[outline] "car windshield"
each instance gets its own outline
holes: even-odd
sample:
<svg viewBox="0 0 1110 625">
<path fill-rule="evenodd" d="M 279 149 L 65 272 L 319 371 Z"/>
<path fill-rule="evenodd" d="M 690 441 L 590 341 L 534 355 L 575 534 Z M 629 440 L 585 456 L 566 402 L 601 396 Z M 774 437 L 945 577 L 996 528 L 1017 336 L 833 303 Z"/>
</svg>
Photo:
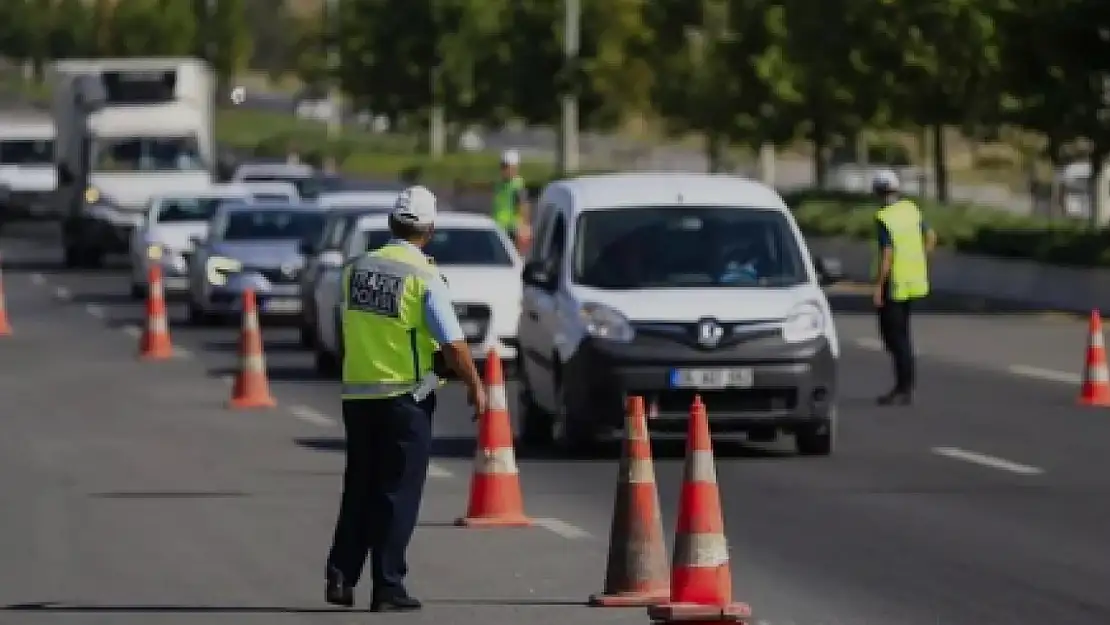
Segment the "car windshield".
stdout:
<svg viewBox="0 0 1110 625">
<path fill-rule="evenodd" d="M 313 200 L 326 190 L 328 185 L 321 179 L 316 177 L 301 177 L 274 175 L 267 175 L 260 174 L 256 175 L 247 175 L 242 178 L 242 182 L 286 182 L 294 185 L 301 198 L 308 200 Z"/>
<path fill-rule="evenodd" d="M 114 138 L 101 137 L 94 142 L 92 159 L 94 171 L 114 172 L 133 171 L 151 172 L 156 171 L 202 171 L 205 166 L 199 154 L 198 143 L 194 137 L 136 137 Z"/>
<path fill-rule="evenodd" d="M 429 244 L 423 249 L 425 254 L 433 258 L 436 265 L 443 266 L 457 265 L 511 267 L 512 260 L 502 240 L 495 231 L 483 229 L 453 228 L 436 229 Z M 372 251 L 385 245 L 391 238 L 389 231 L 373 230 L 366 233 L 367 250 Z"/>
<path fill-rule="evenodd" d="M 807 277 L 798 244 L 784 215 L 777 211 L 742 208 L 668 206 L 589 211 L 579 217 L 573 259 L 573 281 L 579 284 L 605 289 L 747 287 L 783 287 L 805 283 Z"/>
<path fill-rule="evenodd" d="M 13 165 L 32 165 L 51 164 L 53 160 L 54 141 L 50 140 L 2 140 L 0 144 L 0 164 Z"/>
<path fill-rule="evenodd" d="M 223 203 L 236 200 L 238 198 L 208 197 L 187 197 L 183 198 L 171 198 L 163 200 L 153 220 L 158 223 L 164 223 L 198 221 L 208 221 L 215 213 L 217 208 Z"/>
<path fill-rule="evenodd" d="M 271 193 L 264 193 L 252 193 L 251 195 L 257 202 L 288 202 L 292 199 L 287 194 Z"/>
<path fill-rule="evenodd" d="M 298 240 L 310 240 L 318 235 L 324 224 L 324 217 L 320 212 L 309 211 L 250 209 L 233 211 L 227 217 L 219 238 L 226 241 L 271 240 L 285 239 Z"/>
</svg>

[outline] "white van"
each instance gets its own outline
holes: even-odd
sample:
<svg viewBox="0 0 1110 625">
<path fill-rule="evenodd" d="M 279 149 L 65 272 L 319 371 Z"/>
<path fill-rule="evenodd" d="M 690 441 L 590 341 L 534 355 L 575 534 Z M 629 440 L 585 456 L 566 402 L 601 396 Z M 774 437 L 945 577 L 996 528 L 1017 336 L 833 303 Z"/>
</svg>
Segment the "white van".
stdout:
<svg viewBox="0 0 1110 625">
<path fill-rule="evenodd" d="M 782 433 L 793 434 L 800 455 L 829 455 L 834 447 L 839 346 L 829 304 L 821 287 L 840 279 L 838 261 L 812 259 L 800 231 L 779 194 L 761 183 L 735 177 L 697 174 L 641 173 L 589 176 L 548 184 L 538 203 L 533 247 L 523 272 L 524 287 L 519 332 L 522 434 L 529 444 L 554 444 L 566 452 L 578 451 L 623 427 L 623 405 L 626 395 L 644 396 L 652 431 L 684 432 L 694 396 L 702 397 L 714 432 L 743 432 L 754 442 L 772 442 Z"/>
</svg>

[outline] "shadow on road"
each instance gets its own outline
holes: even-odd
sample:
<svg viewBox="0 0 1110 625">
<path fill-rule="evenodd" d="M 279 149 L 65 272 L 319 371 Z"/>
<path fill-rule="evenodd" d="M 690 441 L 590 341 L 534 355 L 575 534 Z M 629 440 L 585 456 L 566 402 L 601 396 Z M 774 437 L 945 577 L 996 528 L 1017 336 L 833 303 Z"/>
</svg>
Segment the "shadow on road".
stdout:
<svg viewBox="0 0 1110 625">
<path fill-rule="evenodd" d="M 998 315 L 1041 314 L 1047 312 L 1045 309 L 1024 304 L 984 298 L 943 293 L 934 293 L 920 301 L 914 302 L 914 313 L 925 315 L 942 315 L 947 314 L 970 315 Z M 826 295 L 835 314 L 874 314 L 875 310 L 870 292 L 830 292 Z"/>
<path fill-rule="evenodd" d="M 318 383 L 331 383 L 335 381 L 320 376 L 312 366 L 291 366 L 267 365 L 267 377 L 270 382 L 295 382 Z M 212 378 L 223 378 L 237 375 L 240 371 L 235 367 L 215 367 L 208 370 L 207 375 Z"/>
<path fill-rule="evenodd" d="M 295 341 L 265 341 L 264 350 L 267 353 L 306 353 L 306 349 Z M 238 353 L 240 348 L 238 340 L 229 340 L 223 341 L 209 340 L 202 343 L 201 348 L 206 351 L 221 353 Z"/>
<path fill-rule="evenodd" d="M 236 491 L 108 491 L 87 494 L 89 498 L 104 499 L 145 500 L 166 500 L 199 499 L 232 498 L 249 497 L 248 493 Z"/>
</svg>

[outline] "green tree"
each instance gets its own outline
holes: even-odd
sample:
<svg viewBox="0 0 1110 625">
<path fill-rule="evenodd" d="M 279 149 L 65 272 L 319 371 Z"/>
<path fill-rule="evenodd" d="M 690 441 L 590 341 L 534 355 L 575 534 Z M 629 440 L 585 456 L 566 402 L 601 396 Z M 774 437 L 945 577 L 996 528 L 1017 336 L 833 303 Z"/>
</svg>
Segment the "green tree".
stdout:
<svg viewBox="0 0 1110 625">
<path fill-rule="evenodd" d="M 208 61 L 216 73 L 220 98 L 226 96 L 234 75 L 245 68 L 249 62 L 253 46 L 245 0 L 191 0 L 193 7 L 193 19 L 197 26 L 193 40 L 194 54 Z"/>
<path fill-rule="evenodd" d="M 48 29 L 44 26 L 48 21 L 48 11 L 42 8 L 41 0 L 7 0 L 0 4 L 0 53 L 9 58 L 21 60 L 32 59 L 37 51 L 44 49 L 46 45 L 44 35 Z"/>
<path fill-rule="evenodd" d="M 130 0 L 116 3 L 111 16 L 111 54 L 122 56 L 165 55 L 172 56 L 189 54 L 193 47 L 196 26 L 190 0 Z M 84 23 L 92 23 L 87 17 Z"/>
</svg>

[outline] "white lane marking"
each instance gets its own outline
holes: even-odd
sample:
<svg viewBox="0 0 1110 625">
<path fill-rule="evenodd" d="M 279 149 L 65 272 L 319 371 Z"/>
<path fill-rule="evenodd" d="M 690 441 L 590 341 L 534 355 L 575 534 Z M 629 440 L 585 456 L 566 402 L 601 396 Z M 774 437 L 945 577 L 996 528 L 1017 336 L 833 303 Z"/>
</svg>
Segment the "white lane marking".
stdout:
<svg viewBox="0 0 1110 625">
<path fill-rule="evenodd" d="M 235 382 L 235 375 L 224 375 L 219 378 L 225 385 L 229 386 L 233 386 Z"/>
<path fill-rule="evenodd" d="M 589 533 L 581 528 L 560 519 L 554 518 L 542 518 L 534 520 L 536 525 L 568 540 L 578 540 L 587 539 L 591 537 Z"/>
<path fill-rule="evenodd" d="M 322 427 L 330 427 L 336 425 L 336 422 L 332 419 L 311 408 L 304 406 L 297 405 L 289 408 L 290 413 L 298 419 L 310 424 Z"/>
<path fill-rule="evenodd" d="M 71 293 L 65 286 L 60 286 L 55 289 L 54 293 L 56 298 L 62 300 L 67 300 L 71 298 Z"/>
<path fill-rule="evenodd" d="M 173 351 L 173 357 L 180 359 L 189 359 L 193 358 L 193 353 L 189 350 L 185 348 L 174 346 Z"/>
<path fill-rule="evenodd" d="M 872 338 L 860 338 L 855 341 L 856 345 L 861 348 L 874 351 L 880 351 L 884 348 L 880 340 Z"/>
<path fill-rule="evenodd" d="M 439 479 L 449 479 L 455 477 L 452 473 L 446 469 L 434 463 L 430 463 L 428 467 L 428 477 Z"/>
<path fill-rule="evenodd" d="M 127 325 L 120 330 L 129 336 L 134 338 L 138 338 L 142 335 L 142 331 L 140 327 L 135 325 Z"/>
<path fill-rule="evenodd" d="M 1043 469 L 976 452 L 953 447 L 937 447 L 932 449 L 933 453 L 948 458 L 967 462 L 990 468 L 1022 475 L 1038 475 L 1044 473 Z"/>
<path fill-rule="evenodd" d="M 96 318 L 103 318 L 105 314 L 105 311 L 103 307 L 98 305 L 92 304 L 88 304 L 85 308 L 86 312 L 92 316 Z"/>
<path fill-rule="evenodd" d="M 1067 384 L 1080 384 L 1082 381 L 1082 376 L 1074 373 L 1023 365 L 1012 365 L 1007 368 L 1009 372 L 1016 375 L 1044 381 L 1055 382 Z"/>
<path fill-rule="evenodd" d="M 30 276 L 31 283 L 37 286 L 41 286 L 46 283 L 46 279 L 44 275 L 40 273 L 35 273 Z"/>
</svg>

